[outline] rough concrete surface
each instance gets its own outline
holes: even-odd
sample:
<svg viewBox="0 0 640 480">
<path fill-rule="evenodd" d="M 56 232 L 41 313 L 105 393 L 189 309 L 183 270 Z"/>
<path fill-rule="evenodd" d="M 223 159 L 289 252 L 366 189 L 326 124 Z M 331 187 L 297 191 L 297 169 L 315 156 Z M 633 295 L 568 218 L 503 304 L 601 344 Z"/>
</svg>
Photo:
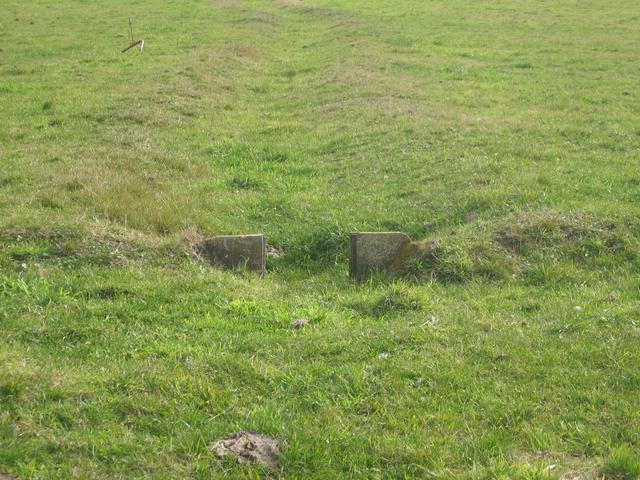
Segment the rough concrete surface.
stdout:
<svg viewBox="0 0 640 480">
<path fill-rule="evenodd" d="M 360 232 L 350 234 L 350 253 L 349 276 L 356 280 L 363 280 L 369 277 L 373 272 L 383 272 L 391 275 L 395 275 L 401 272 L 411 260 L 424 258 L 428 255 L 433 253 L 437 247 L 437 242 L 413 242 L 406 234 L 399 232 Z"/>
<path fill-rule="evenodd" d="M 258 273 L 262 275 L 266 272 L 265 263 L 265 238 L 263 234 L 256 234 L 254 235 L 232 235 L 218 236 L 207 239 L 202 242 L 198 250 L 200 255 L 211 263 L 225 270 L 230 270 L 240 268 L 246 268 L 250 271 Z"/>
<path fill-rule="evenodd" d="M 411 242 L 410 238 L 405 234 L 400 232 L 361 232 L 350 234 L 350 260 L 349 273 L 350 277 L 357 280 L 361 280 L 366 278 L 371 274 L 377 271 L 381 271 L 389 273 L 395 273 L 396 267 L 395 262 L 407 248 Z"/>
</svg>

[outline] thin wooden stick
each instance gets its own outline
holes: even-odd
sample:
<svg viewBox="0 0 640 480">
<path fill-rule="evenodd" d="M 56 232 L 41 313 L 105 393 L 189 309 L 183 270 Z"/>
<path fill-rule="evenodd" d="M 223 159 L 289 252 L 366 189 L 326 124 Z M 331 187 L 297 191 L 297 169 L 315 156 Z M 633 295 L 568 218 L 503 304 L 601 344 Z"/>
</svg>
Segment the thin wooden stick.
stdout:
<svg viewBox="0 0 640 480">
<path fill-rule="evenodd" d="M 144 45 L 144 40 L 133 41 L 132 19 L 133 18 L 129 17 L 129 32 L 130 44 L 128 47 L 121 51 L 121 53 L 125 53 L 126 52 L 132 48 L 138 46 L 141 53 L 143 51 Z"/>
<path fill-rule="evenodd" d="M 144 40 L 140 40 L 133 43 L 123 50 L 122 49 L 121 53 L 124 53 L 130 49 L 136 46 L 140 45 L 141 52 L 144 44 Z"/>
</svg>

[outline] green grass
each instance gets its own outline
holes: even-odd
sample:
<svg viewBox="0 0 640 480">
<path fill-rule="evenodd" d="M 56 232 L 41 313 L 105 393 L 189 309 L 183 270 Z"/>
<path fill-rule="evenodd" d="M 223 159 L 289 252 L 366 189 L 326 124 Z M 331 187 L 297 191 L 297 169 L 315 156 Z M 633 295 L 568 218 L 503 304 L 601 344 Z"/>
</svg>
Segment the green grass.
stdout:
<svg viewBox="0 0 640 480">
<path fill-rule="evenodd" d="M 266 471 L 212 456 L 209 445 L 238 430 L 256 431 L 287 440 L 277 475 L 283 478 L 637 479 L 640 475 L 640 104 L 637 29 L 640 11 L 638 2 L 371 0 L 222 0 L 163 2 L 2 1 L 0 12 L 0 472 L 21 478 L 259 478 Z M 393 280 L 379 276 L 359 285 L 346 279 L 349 231 L 400 230 L 441 245 L 429 263 L 412 265 L 404 278 Z M 269 259 L 267 277 L 216 271 L 193 256 L 193 243 L 204 235 L 263 232 L 281 256 Z M 134 17 L 134 36 L 145 39 L 145 52 L 119 53 L 127 45 L 128 16 Z M 290 328 L 302 316 L 311 321 L 303 330 Z"/>
</svg>

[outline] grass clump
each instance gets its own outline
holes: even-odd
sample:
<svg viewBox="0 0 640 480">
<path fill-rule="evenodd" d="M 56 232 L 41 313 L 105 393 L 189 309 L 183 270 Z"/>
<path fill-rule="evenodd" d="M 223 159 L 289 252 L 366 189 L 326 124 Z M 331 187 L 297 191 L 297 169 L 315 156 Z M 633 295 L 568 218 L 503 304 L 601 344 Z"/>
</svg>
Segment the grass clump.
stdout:
<svg viewBox="0 0 640 480">
<path fill-rule="evenodd" d="M 328 225 L 312 228 L 307 233 L 291 240 L 282 242 L 282 246 L 286 253 L 283 263 L 294 267 L 306 269 L 322 269 L 344 263 L 348 257 L 348 241 L 349 230 L 339 225 Z"/>
<path fill-rule="evenodd" d="M 638 268 L 638 251 L 640 240 L 635 232 L 635 219 L 615 222 L 605 222 L 593 217 L 574 213 L 567 215 L 556 212 L 542 211 L 506 217 L 498 222 L 477 224 L 455 231 L 440 241 L 437 248 L 431 251 L 428 256 L 414 260 L 408 265 L 405 274 L 414 279 L 429 278 L 447 282 L 467 282 L 475 279 L 499 281 L 508 281 L 519 276 L 529 277 L 533 280 L 537 274 L 552 265 L 566 271 L 569 277 L 574 272 L 584 272 L 596 268 L 606 272 L 622 264 Z"/>
<path fill-rule="evenodd" d="M 605 462 L 601 470 L 602 475 L 608 480 L 637 480 L 640 476 L 640 459 L 636 453 L 627 445 L 622 445 L 613 451 L 609 457 Z"/>
</svg>

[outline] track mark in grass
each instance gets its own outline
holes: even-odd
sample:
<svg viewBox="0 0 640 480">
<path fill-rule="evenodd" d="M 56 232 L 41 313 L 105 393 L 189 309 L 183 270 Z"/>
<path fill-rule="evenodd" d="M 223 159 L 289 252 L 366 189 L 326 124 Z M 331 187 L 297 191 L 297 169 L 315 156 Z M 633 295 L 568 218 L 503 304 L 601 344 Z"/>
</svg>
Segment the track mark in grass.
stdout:
<svg viewBox="0 0 640 480">
<path fill-rule="evenodd" d="M 243 190 L 258 189 L 262 187 L 262 182 L 247 176 L 237 176 L 229 180 L 228 183 L 229 188 L 233 190 Z"/>
<path fill-rule="evenodd" d="M 7 176 L 9 177 L 0 178 L 0 188 L 2 187 L 6 187 L 14 185 L 18 185 L 23 182 L 22 178 L 15 176 Z"/>
<path fill-rule="evenodd" d="M 258 94 L 264 94 L 269 92 L 271 88 L 271 84 L 268 82 L 262 82 L 260 83 L 256 83 L 252 84 L 247 87 L 251 92 Z"/>
<path fill-rule="evenodd" d="M 52 209 L 58 209 L 62 208 L 62 206 L 58 201 L 53 198 L 49 196 L 45 196 L 39 199 L 39 203 L 42 207 Z"/>
<path fill-rule="evenodd" d="M 74 180 L 69 181 L 64 184 L 64 188 L 68 191 L 70 192 L 74 192 L 79 191 L 84 189 L 84 185 L 81 181 L 77 179 L 72 179 Z"/>
<path fill-rule="evenodd" d="M 18 68 L 11 68 L 6 71 L 6 74 L 10 76 L 20 76 L 29 74 L 34 72 L 33 70 L 29 70 Z"/>
<path fill-rule="evenodd" d="M 265 146 L 254 146 L 243 143 L 226 142 L 216 145 L 211 145 L 205 149 L 205 153 L 221 160 L 225 166 L 238 166 L 245 167 L 249 164 L 256 165 L 263 163 L 284 163 L 292 160 L 288 152 L 275 149 Z"/>
<path fill-rule="evenodd" d="M 390 313 L 397 312 L 416 311 L 421 309 L 421 303 L 419 299 L 411 295 L 403 289 L 394 288 L 377 301 L 374 307 L 373 312 L 375 316 L 382 316 Z"/>
<path fill-rule="evenodd" d="M 116 287 L 106 287 L 102 288 L 99 288 L 93 291 L 87 293 L 87 297 L 102 300 L 113 300 L 120 297 L 130 295 L 131 293 L 129 290 Z"/>
<path fill-rule="evenodd" d="M 365 301 L 353 303 L 347 305 L 362 315 L 377 318 L 399 313 L 404 313 L 421 310 L 423 307 L 421 300 L 402 287 L 393 286 L 386 292 L 379 296 L 372 302 Z"/>
<path fill-rule="evenodd" d="M 57 329 L 51 328 L 46 330 L 40 329 L 25 330 L 17 337 L 25 344 L 60 348 L 61 347 L 71 347 L 83 344 L 90 341 L 101 337 L 102 331 L 95 328 L 61 328 Z"/>
<path fill-rule="evenodd" d="M 282 163 L 287 162 L 289 158 L 288 154 L 279 151 L 275 151 L 266 149 L 261 153 L 261 160 L 268 162 Z"/>
</svg>

